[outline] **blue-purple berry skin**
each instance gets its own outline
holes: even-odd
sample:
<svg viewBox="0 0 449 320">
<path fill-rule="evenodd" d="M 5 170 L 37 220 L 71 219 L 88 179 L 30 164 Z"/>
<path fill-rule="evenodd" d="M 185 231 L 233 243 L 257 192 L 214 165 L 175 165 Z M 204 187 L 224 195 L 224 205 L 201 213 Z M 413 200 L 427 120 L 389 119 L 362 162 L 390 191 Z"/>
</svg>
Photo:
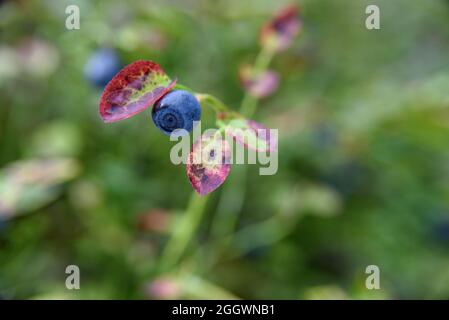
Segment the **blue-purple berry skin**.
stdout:
<svg viewBox="0 0 449 320">
<path fill-rule="evenodd" d="M 176 129 L 184 129 L 189 132 L 193 130 L 194 121 L 199 121 L 201 117 L 201 108 L 199 102 L 193 95 L 186 91 L 182 90 L 175 90 L 170 92 L 156 102 L 152 110 L 152 117 L 155 124 L 164 134 L 169 135 L 173 133 Z"/>
<path fill-rule="evenodd" d="M 120 59 L 116 51 L 110 48 L 101 48 L 91 55 L 88 60 L 84 68 L 84 74 L 86 79 L 94 86 L 101 88 L 105 87 L 109 81 L 113 78 L 115 74 L 119 72 L 122 66 Z"/>
</svg>

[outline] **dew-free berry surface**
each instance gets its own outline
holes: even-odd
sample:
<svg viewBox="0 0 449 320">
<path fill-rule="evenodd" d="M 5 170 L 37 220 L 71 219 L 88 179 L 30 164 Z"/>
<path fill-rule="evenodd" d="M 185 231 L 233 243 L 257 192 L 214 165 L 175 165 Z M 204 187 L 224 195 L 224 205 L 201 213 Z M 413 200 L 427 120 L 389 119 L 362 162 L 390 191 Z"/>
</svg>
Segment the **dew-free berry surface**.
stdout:
<svg viewBox="0 0 449 320">
<path fill-rule="evenodd" d="M 194 125 L 194 121 L 199 121 L 201 117 L 201 108 L 196 98 L 188 92 L 183 90 L 176 90 L 167 94 L 158 101 L 156 103 L 152 111 L 152 117 L 155 124 L 164 134 L 170 135 L 175 129 L 183 129 L 189 132 L 192 131 Z"/>
</svg>

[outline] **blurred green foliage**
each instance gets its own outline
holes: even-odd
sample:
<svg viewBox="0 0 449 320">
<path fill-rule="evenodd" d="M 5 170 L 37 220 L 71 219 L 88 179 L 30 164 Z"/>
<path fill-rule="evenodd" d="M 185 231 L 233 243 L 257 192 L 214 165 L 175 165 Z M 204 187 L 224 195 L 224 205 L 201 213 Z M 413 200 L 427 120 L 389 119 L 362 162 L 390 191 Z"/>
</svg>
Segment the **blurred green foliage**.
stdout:
<svg viewBox="0 0 449 320">
<path fill-rule="evenodd" d="M 227 203 L 220 202 L 222 187 L 211 196 L 196 236 L 176 270 L 161 270 L 158 264 L 161 250 L 183 214 L 191 192 L 184 166 L 172 166 L 168 154 L 173 143 L 155 128 L 147 112 L 125 121 L 105 126 L 98 117 L 98 101 L 102 91 L 89 85 L 82 75 L 85 63 L 96 48 L 115 47 L 124 65 L 140 58 L 157 61 L 169 75 L 195 90 L 214 94 L 237 111 L 243 94 L 237 77 L 240 64 L 252 63 L 257 52 L 259 27 L 287 1 L 251 0 L 205 1 L 86 1 L 2 1 L 0 8 L 0 137 L 1 195 L 12 192 L 4 171 L 17 161 L 68 156 L 79 168 L 44 190 L 45 204 L 33 197 L 27 216 L 0 206 L 0 295 L 5 298 L 123 298 L 264 298 L 281 299 L 449 298 L 449 1 L 437 0 L 299 0 L 305 30 L 290 49 L 274 59 L 273 68 L 282 75 L 278 92 L 261 102 L 255 119 L 272 128 L 280 128 L 279 169 L 275 176 L 259 176 L 257 166 L 251 165 L 247 179 L 241 182 Z M 381 10 L 381 30 L 368 31 L 364 26 L 367 4 L 378 4 Z M 65 29 L 65 6 L 76 3 L 81 9 L 81 30 Z M 381 291 L 365 289 L 365 268 L 373 263 L 381 269 Z M 65 289 L 65 268 L 72 263 L 81 269 L 81 290 Z M 214 219 L 237 219 L 237 232 L 220 237 L 214 228 Z M 204 111 L 203 122 L 212 124 L 212 112 Z M 217 218 L 217 206 L 226 215 Z M 230 176 L 239 174 L 235 165 Z"/>
</svg>

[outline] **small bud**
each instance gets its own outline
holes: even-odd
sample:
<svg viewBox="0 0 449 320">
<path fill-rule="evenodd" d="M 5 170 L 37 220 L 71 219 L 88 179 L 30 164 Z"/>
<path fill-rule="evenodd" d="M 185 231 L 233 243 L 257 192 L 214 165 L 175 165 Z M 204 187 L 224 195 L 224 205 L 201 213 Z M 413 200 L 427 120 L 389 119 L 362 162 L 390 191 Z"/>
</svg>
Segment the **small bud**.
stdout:
<svg viewBox="0 0 449 320">
<path fill-rule="evenodd" d="M 145 287 L 145 293 L 148 298 L 159 299 L 166 299 L 164 300 L 173 299 L 178 299 L 181 293 L 181 289 L 178 282 L 172 278 L 168 277 L 162 277 L 156 279 L 150 283 Z"/>
<path fill-rule="evenodd" d="M 273 71 L 268 71 L 260 72 L 255 70 L 249 66 L 242 66 L 239 71 L 239 79 L 243 88 L 252 96 L 258 98 L 263 98 L 268 96 L 275 92 L 278 87 L 279 81 L 279 77 L 277 73 Z"/>
<path fill-rule="evenodd" d="M 301 31 L 302 23 L 298 16 L 298 7 L 293 5 L 285 8 L 280 11 L 269 21 L 262 27 L 260 37 L 261 45 L 277 52 L 283 51 L 292 45 L 291 44 L 295 36 Z"/>
</svg>

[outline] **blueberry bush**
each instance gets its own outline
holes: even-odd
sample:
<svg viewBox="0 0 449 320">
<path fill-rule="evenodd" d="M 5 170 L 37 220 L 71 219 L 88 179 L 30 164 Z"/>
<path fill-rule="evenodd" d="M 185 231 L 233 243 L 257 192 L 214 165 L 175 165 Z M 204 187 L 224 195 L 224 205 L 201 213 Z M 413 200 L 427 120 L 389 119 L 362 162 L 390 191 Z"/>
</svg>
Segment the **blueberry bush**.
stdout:
<svg viewBox="0 0 449 320">
<path fill-rule="evenodd" d="M 448 298 L 449 237 L 448 172 L 449 2 L 444 0 L 406 0 L 180 1 L 75 1 L 80 9 L 80 30 L 65 29 L 66 7 L 74 1 L 35 0 L 21 1 L 4 0 L 0 5 L 0 299 L 168 299 L 172 298 L 361 299 Z M 229 155 L 226 143 L 206 134 L 193 141 L 185 165 L 172 164 L 169 153 L 176 142 L 167 137 L 179 128 L 191 132 L 197 119 L 204 129 L 278 128 L 278 143 L 270 137 L 255 137 L 266 150 L 278 150 L 279 166 L 276 175 L 260 176 L 259 165 L 228 164 L 203 167 L 195 162 L 199 145 L 211 155 Z M 65 288 L 66 266 L 75 264 L 81 269 L 80 291 Z M 365 29 L 366 6 L 376 4 L 381 10 L 380 30 Z M 381 271 L 380 290 L 368 290 L 365 286 L 368 265 L 377 265 Z M 231 129 L 229 139 L 253 147 Z"/>
</svg>

